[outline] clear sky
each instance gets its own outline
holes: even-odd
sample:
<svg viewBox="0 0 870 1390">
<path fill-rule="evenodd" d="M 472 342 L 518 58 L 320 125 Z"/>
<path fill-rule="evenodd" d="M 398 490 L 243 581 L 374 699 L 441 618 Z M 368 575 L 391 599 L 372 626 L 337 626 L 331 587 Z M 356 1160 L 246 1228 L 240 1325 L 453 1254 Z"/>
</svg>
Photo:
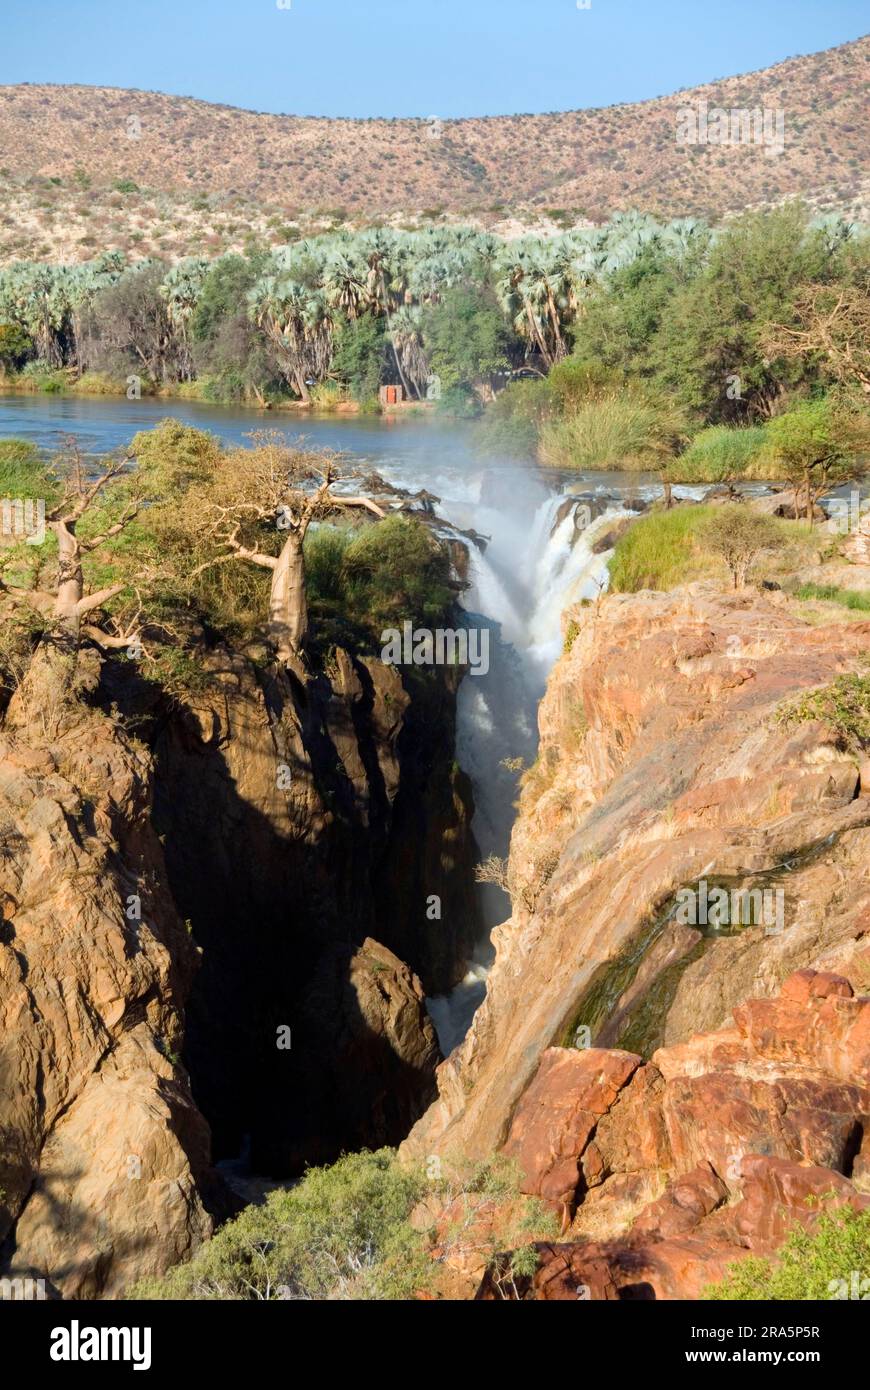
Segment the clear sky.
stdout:
<svg viewBox="0 0 870 1390">
<path fill-rule="evenodd" d="M 75 83 L 157 90 L 263 111 L 336 116 L 456 116 L 550 111 L 641 100 L 842 43 L 870 30 L 868 0 L 593 0 L 590 9 L 580 9 L 576 0 L 138 0 L 2 0 L 0 7 L 0 83 L 38 82 Z"/>
</svg>

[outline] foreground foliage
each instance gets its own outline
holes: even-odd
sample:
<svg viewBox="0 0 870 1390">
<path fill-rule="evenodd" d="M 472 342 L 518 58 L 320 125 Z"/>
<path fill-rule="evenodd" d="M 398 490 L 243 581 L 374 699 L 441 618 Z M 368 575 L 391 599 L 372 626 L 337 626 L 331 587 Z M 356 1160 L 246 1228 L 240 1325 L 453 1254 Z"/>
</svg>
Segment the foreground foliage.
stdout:
<svg viewBox="0 0 870 1390">
<path fill-rule="evenodd" d="M 715 1301 L 809 1301 L 865 1299 L 870 1295 L 870 1212 L 845 1209 L 836 1213 L 822 1213 L 812 1232 L 796 1225 L 774 1261 L 750 1257 L 732 1266 L 725 1280 L 706 1289 L 702 1297 Z"/>
<path fill-rule="evenodd" d="M 484 1261 L 499 1250 L 525 1242 L 515 1257 L 516 1273 L 525 1262 L 532 1231 L 549 1231 L 549 1223 L 536 1204 L 528 1202 L 519 1217 L 508 1216 L 498 1225 L 498 1236 L 483 1233 L 476 1219 L 482 1211 L 499 1207 L 517 1198 L 516 1174 L 502 1158 L 480 1164 L 465 1164 L 444 1176 L 431 1177 L 421 1168 L 400 1165 L 391 1149 L 346 1155 L 331 1166 L 311 1169 L 294 1188 L 271 1192 L 261 1206 L 250 1206 L 228 1223 L 187 1264 L 176 1267 L 162 1279 L 145 1280 L 130 1290 L 130 1297 L 178 1300 L 226 1300 L 318 1299 L 323 1300 L 405 1300 L 438 1289 L 439 1265 L 432 1255 L 433 1234 L 425 1203 L 450 1210 L 450 1216 L 438 1232 L 439 1249 L 482 1253 Z"/>
</svg>

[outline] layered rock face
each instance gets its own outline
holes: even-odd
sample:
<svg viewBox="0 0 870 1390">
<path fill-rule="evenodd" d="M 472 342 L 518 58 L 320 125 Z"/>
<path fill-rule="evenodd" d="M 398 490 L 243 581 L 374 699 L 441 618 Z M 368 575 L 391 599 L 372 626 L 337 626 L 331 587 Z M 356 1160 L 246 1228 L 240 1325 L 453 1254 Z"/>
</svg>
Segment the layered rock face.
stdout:
<svg viewBox="0 0 870 1390">
<path fill-rule="evenodd" d="M 514 1115 L 504 1150 L 521 1164 L 523 1190 L 564 1213 L 567 1244 L 539 1246 L 539 1270 L 511 1293 L 538 1300 L 695 1298 L 743 1255 L 773 1253 L 796 1222 L 810 1226 L 821 1209 L 870 1209 L 870 996 L 855 997 L 846 978 L 805 970 L 790 976 L 777 998 L 751 1000 L 734 1010 L 734 1026 L 656 1051 L 649 1063 L 620 1051 L 548 1049 Z M 477 1294 L 484 1299 L 506 1296 L 490 1273 Z"/>
<path fill-rule="evenodd" d="M 560 1113 L 583 1112 L 582 1128 L 597 1134 L 613 1086 L 626 1084 L 634 1096 L 656 1079 L 640 1062 L 730 1024 L 742 1004 L 772 998 L 794 971 L 809 967 L 848 975 L 856 992 L 870 987 L 862 940 L 870 926 L 870 786 L 861 780 L 860 759 L 832 726 L 817 721 L 783 724 L 776 715 L 788 698 L 861 666 L 870 635 L 867 622 L 814 627 L 800 621 L 778 595 L 720 594 L 700 583 L 668 594 L 617 595 L 567 613 L 566 651 L 552 674 L 540 714 L 541 743 L 538 764 L 525 776 L 509 864 L 514 916 L 492 934 L 497 953 L 486 996 L 464 1043 L 439 1069 L 439 1098 L 415 1128 L 403 1151 L 414 1157 L 455 1150 L 482 1156 L 511 1143 L 523 1159 L 522 1139 L 510 1129 L 535 1077 L 552 1068 Z M 733 918 L 723 931 L 700 910 L 717 886 L 727 896 Z M 719 1182 L 722 1156 L 693 1145 L 685 1171 L 707 1161 Z M 611 1058 L 603 1076 L 577 1077 L 590 1064 L 589 1044 Z M 571 1183 L 555 1160 L 545 1196 L 564 1196 Z M 755 893 L 743 924 L 735 926 L 732 907 L 743 890 Z M 800 1153 L 802 1162 L 829 1165 L 836 1155 L 831 1148 Z M 685 1077 L 683 1104 L 706 1106 L 692 1097 L 692 1076 Z M 772 1102 L 764 1125 L 775 1126 L 778 1105 Z M 737 1070 L 717 1098 L 724 1106 Z"/>
<path fill-rule="evenodd" d="M 98 710 L 73 704 L 56 732 L 12 720 L 0 736 L 0 1226 L 3 1272 L 45 1278 L 47 1293 L 69 1297 L 114 1296 L 133 1278 L 159 1272 L 190 1254 L 213 1229 L 203 1198 L 211 1187 L 208 1127 L 192 1101 L 188 1078 L 177 1060 L 183 1033 L 183 1005 L 197 964 L 197 951 L 169 895 L 162 848 L 150 821 L 152 765 L 149 755 Z M 82 675 L 96 683 L 99 665 L 82 658 Z"/>
</svg>

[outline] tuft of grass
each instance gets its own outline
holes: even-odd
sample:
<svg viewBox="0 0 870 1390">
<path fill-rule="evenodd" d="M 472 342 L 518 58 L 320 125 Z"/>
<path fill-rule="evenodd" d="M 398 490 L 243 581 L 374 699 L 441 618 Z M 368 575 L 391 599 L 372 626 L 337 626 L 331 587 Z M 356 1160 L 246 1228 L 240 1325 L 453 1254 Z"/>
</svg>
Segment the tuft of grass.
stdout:
<svg viewBox="0 0 870 1390">
<path fill-rule="evenodd" d="M 722 484 L 744 479 L 769 479 L 771 470 L 768 462 L 762 472 L 761 457 L 766 438 L 763 426 L 737 428 L 724 426 L 713 426 L 698 433 L 685 452 L 668 464 L 663 474 L 665 481 L 688 484 Z"/>
<path fill-rule="evenodd" d="M 835 585 L 822 585 L 811 583 L 805 583 L 793 590 L 794 597 L 801 600 L 820 600 L 836 603 L 851 610 L 866 612 L 870 612 L 870 592 L 846 589 Z"/>
<path fill-rule="evenodd" d="M 686 433 L 686 419 L 679 406 L 668 400 L 658 400 L 639 389 L 627 389 L 582 401 L 569 416 L 547 421 L 540 430 L 539 459 L 547 466 L 585 471 L 596 470 L 643 470 L 656 468 L 673 455 Z"/>
<path fill-rule="evenodd" d="M 617 543 L 609 564 L 611 590 L 618 592 L 637 592 L 644 589 L 668 590 L 710 571 L 712 561 L 702 547 L 699 535 L 716 510 L 713 506 L 678 506 L 672 510 L 651 512 L 632 525 Z"/>
</svg>

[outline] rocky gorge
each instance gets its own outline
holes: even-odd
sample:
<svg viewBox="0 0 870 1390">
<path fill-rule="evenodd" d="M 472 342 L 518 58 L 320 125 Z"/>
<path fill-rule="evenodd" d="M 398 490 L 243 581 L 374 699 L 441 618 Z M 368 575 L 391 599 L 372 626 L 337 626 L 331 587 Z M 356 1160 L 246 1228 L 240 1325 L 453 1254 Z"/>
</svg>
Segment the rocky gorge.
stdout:
<svg viewBox="0 0 870 1390">
<path fill-rule="evenodd" d="M 563 642 L 538 711 L 538 750 L 521 774 L 509 855 L 500 880 L 512 913 L 494 929 L 485 996 L 462 1043 L 443 1058 L 427 1002 L 457 987 L 483 932 L 471 781 L 458 762 L 457 706 L 471 678 L 449 668 L 420 680 L 340 645 L 304 676 L 275 668 L 262 644 L 187 633 L 201 678 L 170 696 L 127 660 L 79 647 L 63 700 L 34 699 L 40 651 L 5 710 L 0 733 L 1 1273 L 45 1278 L 54 1298 L 112 1298 L 192 1257 L 254 1194 L 233 1178 L 233 1160 L 280 1185 L 348 1151 L 398 1146 L 402 1164 L 511 1159 L 522 1193 L 555 1215 L 561 1237 L 536 1243 L 536 1270 L 510 1285 L 523 1298 L 694 1298 L 742 1254 L 775 1251 L 794 1222 L 812 1221 L 811 1197 L 863 1211 L 869 1200 L 867 1117 L 870 1112 L 870 773 L 864 744 L 834 703 L 821 712 L 804 698 L 864 673 L 870 623 L 825 607 L 824 621 L 775 586 L 729 590 L 707 578 L 662 592 L 604 593 L 569 604 L 562 615 Z M 614 524 L 607 501 L 578 530 L 575 500 L 542 508 L 553 534 L 571 533 L 563 563 L 605 565 Z M 777 913 L 725 924 L 680 909 L 700 888 L 738 902 L 777 903 Z M 462 1257 L 453 1296 L 505 1297 L 498 1261 Z M 843 550 L 837 560 L 860 579 L 867 563 Z M 479 1218 L 498 1235 L 502 1213 L 482 1207 Z M 623 535 L 639 503 L 614 523 Z"/>
<path fill-rule="evenodd" d="M 474 905 L 454 901 L 470 891 L 473 849 L 468 784 L 451 759 L 453 696 L 448 683 L 432 683 L 414 706 L 396 671 L 337 652 L 333 672 L 302 691 L 264 680 L 248 656 L 222 648 L 200 653 L 213 678 L 190 701 L 161 702 L 128 662 L 104 662 L 93 650 L 78 653 L 72 700 L 50 715 L 28 705 L 26 680 L 7 710 L 0 747 L 0 824 L 3 829 L 0 1082 L 3 1096 L 2 1203 L 5 1267 L 13 1277 L 38 1272 L 56 1297 L 113 1297 L 136 1278 L 163 1271 L 191 1253 L 241 1202 L 213 1166 L 214 1158 L 246 1152 L 259 1172 L 293 1175 L 307 1163 L 331 1160 L 344 1148 L 398 1142 L 433 1096 L 438 1047 L 415 966 L 435 990 L 453 984 L 467 948 L 426 917 L 426 893 L 436 890 L 457 921 L 474 923 Z M 295 774 L 283 786 L 280 771 L 291 760 Z"/>
</svg>

